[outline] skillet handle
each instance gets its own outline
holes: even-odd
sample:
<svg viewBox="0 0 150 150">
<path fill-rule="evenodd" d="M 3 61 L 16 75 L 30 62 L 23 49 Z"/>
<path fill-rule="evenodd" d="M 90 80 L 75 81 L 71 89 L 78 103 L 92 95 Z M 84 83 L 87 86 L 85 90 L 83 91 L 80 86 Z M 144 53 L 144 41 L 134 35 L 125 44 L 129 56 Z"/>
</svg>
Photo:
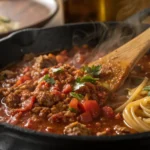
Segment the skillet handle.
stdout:
<svg viewBox="0 0 150 150">
<path fill-rule="evenodd" d="M 150 8 L 147 8 L 133 15 L 124 21 L 125 22 L 133 24 L 138 21 L 140 23 L 149 16 L 150 16 Z"/>
</svg>

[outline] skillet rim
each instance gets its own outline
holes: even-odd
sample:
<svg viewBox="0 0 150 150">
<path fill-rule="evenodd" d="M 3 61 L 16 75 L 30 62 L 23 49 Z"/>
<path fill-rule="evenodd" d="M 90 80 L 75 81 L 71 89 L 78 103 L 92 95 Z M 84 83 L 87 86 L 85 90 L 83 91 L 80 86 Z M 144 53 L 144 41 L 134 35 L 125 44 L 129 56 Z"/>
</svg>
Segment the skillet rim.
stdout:
<svg viewBox="0 0 150 150">
<path fill-rule="evenodd" d="M 107 136 L 74 136 L 62 135 L 50 133 L 45 133 L 32 130 L 24 128 L 18 127 L 20 126 L 16 126 L 6 123 L 0 123 L 0 128 L 2 127 L 2 129 L 0 129 L 1 133 L 2 134 L 7 135 L 9 136 L 13 134 L 13 138 L 14 137 L 17 137 L 24 140 L 27 140 L 27 139 L 17 133 L 21 133 L 24 134 L 28 137 L 29 136 L 35 136 L 33 137 L 37 139 L 36 140 L 39 138 L 50 138 L 62 140 L 65 140 L 82 141 L 80 142 L 85 141 L 95 142 L 99 141 L 104 142 L 112 142 L 128 140 L 131 141 L 131 140 L 148 139 L 146 138 L 150 139 L 150 132 L 137 133 L 125 135 Z M 89 22 L 85 22 L 83 23 L 72 23 L 59 26 L 52 27 L 48 28 L 29 28 L 20 30 L 13 33 L 1 39 L 0 38 L 0 43 L 2 43 L 4 41 L 9 40 L 13 38 L 17 35 L 28 31 L 32 32 L 48 30 L 50 29 L 57 28 L 73 26 L 79 25 L 83 25 L 94 24 Z M 111 22 L 105 22 L 108 24 L 124 24 L 124 22 L 115 22 L 109 21 Z M 36 142 L 35 141 L 35 139 L 29 138 L 28 140 Z M 145 24 L 146 29 L 148 27 L 150 26 L 147 24 Z M 95 23 L 97 24 L 102 22 L 94 22 L 95 25 Z M 42 143 L 47 143 L 46 141 L 42 141 Z M 11 132 L 12 134 L 10 134 Z"/>
</svg>

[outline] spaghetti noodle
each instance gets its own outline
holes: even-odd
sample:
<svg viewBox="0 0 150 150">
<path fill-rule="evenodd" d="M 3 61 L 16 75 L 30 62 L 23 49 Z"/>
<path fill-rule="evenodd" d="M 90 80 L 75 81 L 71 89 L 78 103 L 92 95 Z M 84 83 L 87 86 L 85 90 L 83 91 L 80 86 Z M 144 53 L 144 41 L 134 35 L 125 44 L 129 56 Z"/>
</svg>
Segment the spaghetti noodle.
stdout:
<svg viewBox="0 0 150 150">
<path fill-rule="evenodd" d="M 150 131 L 150 97 L 146 96 L 148 97 L 145 97 L 141 99 L 134 102 L 129 103 L 125 108 L 123 112 L 123 117 L 125 121 L 125 122 L 128 126 L 132 128 L 138 132 L 143 132 Z"/>
<path fill-rule="evenodd" d="M 135 100 L 138 95 L 142 90 L 145 85 L 147 84 L 148 80 L 148 79 L 146 76 L 145 79 L 143 81 L 136 89 L 129 99 L 122 105 L 116 109 L 116 112 L 124 111 L 123 110 L 127 105 L 128 104 L 133 101 Z"/>
</svg>

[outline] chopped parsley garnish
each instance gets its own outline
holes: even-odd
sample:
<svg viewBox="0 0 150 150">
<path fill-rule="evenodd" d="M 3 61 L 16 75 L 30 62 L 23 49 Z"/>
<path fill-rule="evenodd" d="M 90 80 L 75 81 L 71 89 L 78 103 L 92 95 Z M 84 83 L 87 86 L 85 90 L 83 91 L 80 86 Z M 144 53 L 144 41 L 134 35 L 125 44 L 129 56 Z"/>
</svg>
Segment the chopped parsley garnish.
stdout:
<svg viewBox="0 0 150 150">
<path fill-rule="evenodd" d="M 63 71 L 63 68 L 52 68 L 52 72 L 55 73 L 59 73 Z"/>
<path fill-rule="evenodd" d="M 94 83 L 99 79 L 95 78 L 91 77 L 93 76 L 87 75 L 85 76 L 81 77 L 83 78 L 79 78 L 78 77 L 77 82 L 83 83 L 84 82 L 89 82 Z"/>
<path fill-rule="evenodd" d="M 148 91 L 150 91 L 150 86 L 147 86 L 143 88 L 143 90 Z"/>
<path fill-rule="evenodd" d="M 43 79 L 45 81 L 48 83 L 53 84 L 55 84 L 55 80 L 52 78 L 47 74 L 46 74 Z"/>
<path fill-rule="evenodd" d="M 77 110 L 73 108 L 69 107 L 68 110 L 74 113 L 77 113 Z"/>
<path fill-rule="evenodd" d="M 81 100 L 85 97 L 81 94 L 79 94 L 75 92 L 71 92 L 70 95 L 71 96 L 79 100 Z"/>
<path fill-rule="evenodd" d="M 150 96 L 150 90 L 147 95 Z"/>
<path fill-rule="evenodd" d="M 150 86 L 145 86 L 143 89 L 143 90 L 148 92 L 147 95 L 148 96 L 150 96 Z"/>
<path fill-rule="evenodd" d="M 77 90 L 86 85 L 84 84 L 87 82 L 95 83 L 98 79 L 97 78 L 93 78 L 93 77 L 89 75 L 86 75 L 80 78 L 78 78 L 77 77 L 76 82 L 74 86 L 74 90 Z"/>
<path fill-rule="evenodd" d="M 101 67 L 101 65 L 97 65 L 97 66 L 94 65 L 90 67 L 89 66 L 85 66 L 82 68 L 84 72 L 93 76 L 97 76 L 100 75 Z"/>
<path fill-rule="evenodd" d="M 85 83 L 80 83 L 76 82 L 74 86 L 74 89 L 75 91 L 80 89 L 81 87 L 85 86 Z"/>
</svg>

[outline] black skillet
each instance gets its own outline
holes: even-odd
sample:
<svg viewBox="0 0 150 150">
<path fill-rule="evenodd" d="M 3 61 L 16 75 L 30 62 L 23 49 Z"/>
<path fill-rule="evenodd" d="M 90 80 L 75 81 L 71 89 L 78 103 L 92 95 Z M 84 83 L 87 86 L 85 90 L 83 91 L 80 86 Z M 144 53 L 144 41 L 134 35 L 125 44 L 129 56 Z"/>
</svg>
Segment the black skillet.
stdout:
<svg viewBox="0 0 150 150">
<path fill-rule="evenodd" d="M 58 50 L 66 49 L 70 49 L 74 44 L 77 45 L 88 44 L 95 47 L 99 43 L 103 43 L 108 37 L 111 32 L 117 28 L 121 29 L 126 31 L 126 35 L 134 31 L 134 23 L 139 19 L 140 21 L 147 16 L 150 15 L 150 9 L 147 9 L 133 16 L 124 22 L 112 22 L 106 23 L 109 28 L 106 32 L 105 36 L 100 36 L 104 29 L 104 26 L 100 23 L 91 23 L 73 24 L 57 27 L 46 29 L 29 29 L 20 31 L 13 34 L 5 38 L 0 40 L 0 67 L 3 67 L 10 63 L 15 61 L 21 59 L 24 54 L 29 52 L 40 53 L 52 52 Z M 41 133 L 21 128 L 7 124 L 0 124 L 0 150 L 43 150 L 70 149 L 68 150 L 75 149 L 106 149 L 110 148 L 111 149 L 134 148 L 138 148 L 143 149 L 145 148 L 150 149 L 150 133 L 143 133 L 139 134 L 118 136 L 110 137 L 111 136 L 93 137 L 78 137 L 61 135 L 49 134 Z M 145 24 L 138 33 L 138 34 L 150 26 Z M 128 25 L 127 22 L 133 23 L 132 25 Z M 136 34 L 133 35 L 136 36 Z"/>
</svg>

